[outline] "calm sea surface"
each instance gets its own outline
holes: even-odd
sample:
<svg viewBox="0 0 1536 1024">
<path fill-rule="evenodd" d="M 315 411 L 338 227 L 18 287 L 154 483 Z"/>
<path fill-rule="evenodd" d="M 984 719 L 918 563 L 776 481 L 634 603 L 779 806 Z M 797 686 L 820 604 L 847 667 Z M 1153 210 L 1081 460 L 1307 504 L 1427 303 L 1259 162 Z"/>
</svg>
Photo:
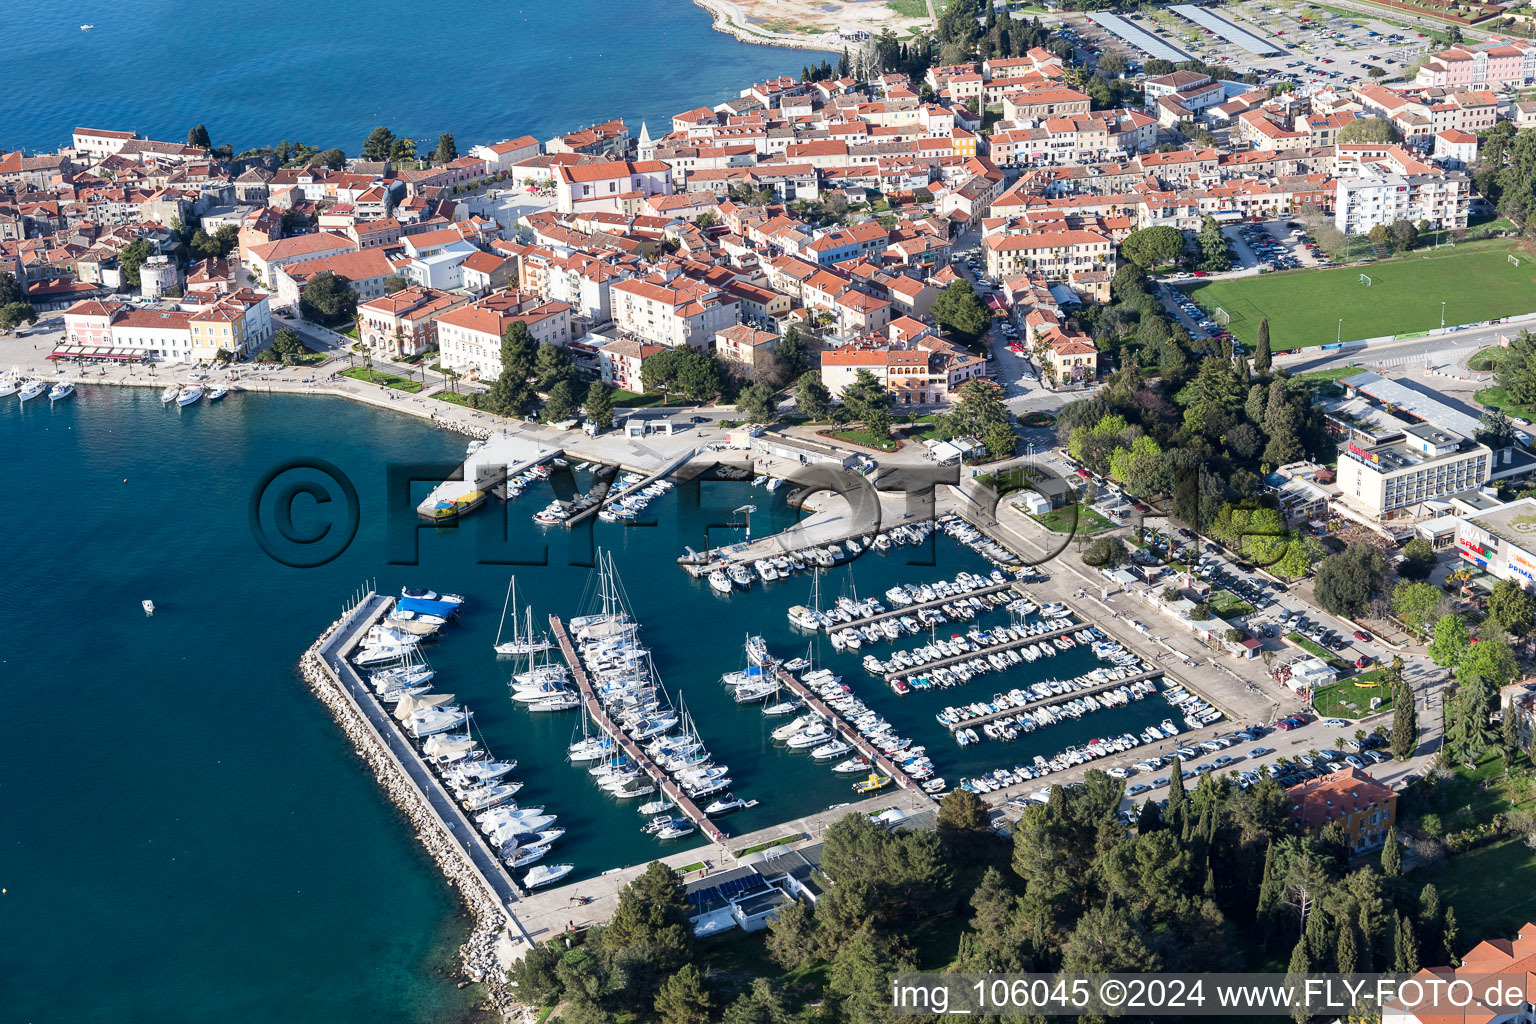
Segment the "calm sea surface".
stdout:
<svg viewBox="0 0 1536 1024">
<path fill-rule="evenodd" d="M 152 138 L 180 142 L 190 127 L 204 122 L 216 144 L 231 143 L 237 150 L 287 139 L 358 153 L 369 130 L 381 123 L 430 147 L 442 132 L 454 132 L 461 154 L 472 144 L 532 133 L 541 139 L 610 117 L 626 117 L 635 132 L 645 119 L 655 135 L 667 131 L 672 114 L 729 98 L 754 82 L 801 70 L 813 53 L 745 44 L 712 29 L 710 14 L 684 0 L 537 0 L 347 3 L 277 0 L 257 5 L 226 0 L 87 0 L 69 5 L 43 0 L 12 0 L 0 6 L 0 29 L 8 40 L 1 75 L 14 99 L 0 105 L 0 148 L 50 149 L 66 144 L 75 125 L 140 131 Z"/>
<path fill-rule="evenodd" d="M 453 985 L 434 972 L 460 937 L 452 896 L 326 713 L 296 677 L 295 660 L 366 576 L 387 593 L 412 584 L 466 594 L 469 607 L 430 654 L 441 684 L 475 709 L 475 730 L 495 754 L 520 761 L 521 803 L 545 805 L 569 831 L 558 852 L 583 878 L 666 850 L 640 832 L 635 807 L 613 801 L 561 757 L 578 721 L 574 715 L 529 716 L 507 700 L 509 665 L 491 654 L 509 573 L 539 616 L 586 611 L 594 544 L 610 550 L 668 689 L 689 707 L 717 760 L 731 764 L 735 792 L 762 802 L 727 822 L 737 834 L 852 799 L 848 779 L 771 743 L 768 719 L 729 701 L 718 676 L 741 665 L 744 635 L 761 632 L 785 658 L 807 648 L 783 613 L 810 595 L 807 577 L 722 598 L 675 566 L 677 554 L 750 500 L 755 534 L 781 528 L 795 518 L 778 496 L 744 482 L 685 485 L 651 506 L 655 525 L 545 531 L 528 518 L 550 498 L 546 483 L 506 505 L 496 501 L 459 529 L 419 532 L 419 566 L 387 564 L 415 520 L 385 515 L 385 458 L 424 462 L 461 459 L 464 441 L 406 417 L 330 399 L 236 394 L 218 405 L 162 408 L 155 390 L 83 387 L 71 403 L 0 401 L 0 440 L 13 499 L 6 534 L 7 585 L 0 589 L 0 662 L 10 726 L 0 757 L 6 827 L 0 837 L 0 1005 L 17 1021 L 266 1021 L 297 1018 L 332 1021 L 405 1022 L 451 1020 L 462 1007 Z M 1155 700 L 1040 731 L 1013 744 L 957 748 L 933 720 L 937 708 L 1050 675 L 1077 675 L 1093 663 L 1080 649 L 954 690 L 897 697 L 862 671 L 858 654 L 817 655 L 933 755 L 949 780 L 1164 718 L 1170 709 Z M 275 564 L 253 542 L 247 503 L 262 474 L 292 457 L 327 459 L 356 484 L 362 516 L 356 538 L 336 561 L 308 571 Z M 971 551 L 940 537 L 932 566 L 913 548 L 863 558 L 824 577 L 823 599 L 989 568 Z M 318 527 L 320 511 L 299 500 L 298 529 Z"/>
</svg>

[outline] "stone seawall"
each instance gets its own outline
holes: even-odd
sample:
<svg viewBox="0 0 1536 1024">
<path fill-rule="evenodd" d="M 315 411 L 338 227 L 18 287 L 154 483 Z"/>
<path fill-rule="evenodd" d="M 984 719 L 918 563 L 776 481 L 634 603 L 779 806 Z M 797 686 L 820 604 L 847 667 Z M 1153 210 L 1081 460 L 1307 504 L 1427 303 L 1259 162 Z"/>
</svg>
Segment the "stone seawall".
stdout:
<svg viewBox="0 0 1536 1024">
<path fill-rule="evenodd" d="M 507 981 L 505 953 L 510 944 L 507 934 L 507 915 L 485 887 L 477 872 L 462 858 L 459 847 L 444 834 L 442 823 L 364 718 L 329 669 L 321 653 L 338 629 L 350 625 L 349 619 L 338 620 L 300 657 L 299 670 L 308 687 L 328 710 L 361 759 L 368 765 L 385 793 L 410 823 L 417 838 L 457 893 L 472 922 L 470 934 L 460 949 L 460 970 L 467 981 L 482 984 L 491 1007 L 506 1021 L 527 1022 L 535 1019 L 536 1010 L 518 1003 Z"/>
<path fill-rule="evenodd" d="M 732 36 L 743 42 L 755 44 L 838 54 L 842 48 L 858 45 L 843 42 L 834 34 L 807 36 L 796 36 L 765 32 L 753 29 L 746 24 L 747 15 L 737 5 L 725 0 L 691 0 L 698 6 L 711 13 L 715 30 Z"/>
</svg>

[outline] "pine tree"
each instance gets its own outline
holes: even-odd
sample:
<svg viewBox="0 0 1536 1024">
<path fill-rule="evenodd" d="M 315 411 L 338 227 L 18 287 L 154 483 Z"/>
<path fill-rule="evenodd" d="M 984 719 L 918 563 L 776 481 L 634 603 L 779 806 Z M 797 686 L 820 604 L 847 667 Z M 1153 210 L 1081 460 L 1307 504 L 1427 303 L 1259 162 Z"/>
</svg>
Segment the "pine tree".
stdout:
<svg viewBox="0 0 1536 1024">
<path fill-rule="evenodd" d="M 584 413 L 587 419 L 596 425 L 599 430 L 606 430 L 612 426 L 612 409 L 611 400 L 607 387 L 599 381 L 593 381 L 588 390 L 584 406 Z"/>
<path fill-rule="evenodd" d="M 1254 369 L 1263 376 L 1269 373 L 1272 365 L 1268 319 L 1263 317 L 1258 328 L 1253 361 Z"/>
<path fill-rule="evenodd" d="M 655 1009 L 659 1020 L 664 1024 L 709 1024 L 714 1020 L 712 999 L 704 986 L 702 973 L 692 964 L 685 964 L 663 982 L 655 998 Z"/>
<path fill-rule="evenodd" d="M 456 159 L 457 155 L 456 143 L 453 134 L 449 133 L 440 134 L 435 154 L 435 161 L 440 164 L 446 164 Z"/>
</svg>

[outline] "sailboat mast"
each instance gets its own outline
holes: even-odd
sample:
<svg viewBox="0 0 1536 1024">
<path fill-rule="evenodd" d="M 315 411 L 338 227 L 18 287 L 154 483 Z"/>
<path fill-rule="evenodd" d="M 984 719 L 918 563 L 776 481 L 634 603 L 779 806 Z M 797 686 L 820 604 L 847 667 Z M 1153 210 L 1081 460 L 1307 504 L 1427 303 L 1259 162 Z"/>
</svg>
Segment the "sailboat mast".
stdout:
<svg viewBox="0 0 1536 1024">
<path fill-rule="evenodd" d="M 502 616 L 498 626 L 498 632 L 495 644 L 500 645 L 506 614 L 509 606 L 515 584 L 515 573 L 509 580 L 509 585 L 504 604 Z"/>
</svg>

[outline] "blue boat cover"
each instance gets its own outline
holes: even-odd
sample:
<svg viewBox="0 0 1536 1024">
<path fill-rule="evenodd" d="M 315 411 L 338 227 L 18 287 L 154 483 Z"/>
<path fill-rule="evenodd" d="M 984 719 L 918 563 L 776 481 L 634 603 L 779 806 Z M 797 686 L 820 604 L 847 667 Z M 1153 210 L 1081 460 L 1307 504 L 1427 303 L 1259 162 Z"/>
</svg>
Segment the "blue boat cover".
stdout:
<svg viewBox="0 0 1536 1024">
<path fill-rule="evenodd" d="M 454 603 L 443 601 L 433 601 L 417 598 L 401 597 L 397 606 L 399 610 L 450 618 L 458 612 L 458 606 Z"/>
</svg>

